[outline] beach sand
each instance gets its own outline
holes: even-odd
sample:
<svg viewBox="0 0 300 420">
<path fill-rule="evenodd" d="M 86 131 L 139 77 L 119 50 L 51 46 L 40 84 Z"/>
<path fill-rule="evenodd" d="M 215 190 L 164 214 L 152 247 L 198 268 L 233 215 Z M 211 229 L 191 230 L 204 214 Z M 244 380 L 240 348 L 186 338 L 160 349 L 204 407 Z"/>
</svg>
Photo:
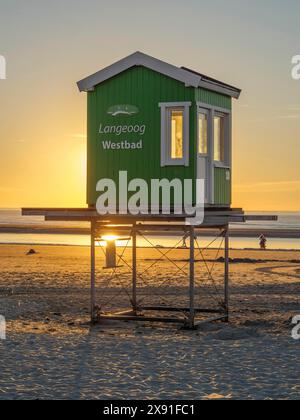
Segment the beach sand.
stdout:
<svg viewBox="0 0 300 420">
<path fill-rule="evenodd" d="M 108 322 L 91 328 L 89 322 L 89 251 L 88 247 L 34 246 L 38 254 L 26 255 L 29 246 L 1 245 L 0 250 L 0 312 L 7 320 L 7 340 L 0 340 L 1 360 L 0 399 L 212 399 L 216 398 L 235 399 L 300 399 L 299 341 L 292 339 L 291 317 L 300 314 L 300 252 L 284 251 L 231 251 L 231 258 L 236 259 L 231 265 L 231 323 L 209 323 L 197 331 L 183 331 L 176 325 L 159 325 Z M 168 261 L 160 261 L 139 278 L 139 301 L 144 304 L 168 304 L 184 306 L 188 303 L 187 250 L 176 250 L 167 255 L 176 262 L 177 268 Z M 126 263 L 131 264 L 130 250 L 125 251 L 118 277 L 109 282 L 109 272 L 102 269 L 105 262 L 100 248 L 97 253 L 97 298 L 104 311 L 129 307 L 130 275 Z M 206 264 L 213 270 L 214 282 L 208 277 L 205 264 L 199 255 L 196 266 L 197 281 L 196 306 L 214 307 L 221 298 L 223 264 L 216 261 L 217 250 L 205 251 Z M 158 250 L 139 249 L 139 274 L 144 272 L 160 255 Z"/>
</svg>

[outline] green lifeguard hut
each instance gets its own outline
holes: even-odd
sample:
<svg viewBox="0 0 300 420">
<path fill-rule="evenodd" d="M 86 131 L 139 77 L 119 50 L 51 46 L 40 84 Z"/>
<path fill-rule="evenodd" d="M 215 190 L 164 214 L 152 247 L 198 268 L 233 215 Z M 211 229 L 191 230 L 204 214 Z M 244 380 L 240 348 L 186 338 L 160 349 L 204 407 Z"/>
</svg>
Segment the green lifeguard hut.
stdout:
<svg viewBox="0 0 300 420">
<path fill-rule="evenodd" d="M 190 328 L 201 326 L 203 315 L 214 314 L 213 320 L 229 321 L 229 264 L 229 224 L 245 222 L 251 220 L 277 220 L 276 216 L 246 216 L 242 209 L 231 208 L 232 172 L 232 98 L 239 99 L 241 90 L 187 68 L 174 66 L 141 53 L 137 52 L 79 82 L 77 87 L 88 94 L 87 177 L 87 208 L 23 208 L 23 215 L 43 215 L 47 221 L 85 221 L 90 223 L 91 253 L 91 319 L 92 323 L 104 320 L 125 320 L 180 323 Z M 99 197 L 98 180 L 108 179 L 118 186 L 120 173 L 127 171 L 128 181 L 139 178 L 149 184 L 153 179 L 166 180 L 204 180 L 204 198 L 205 206 L 203 223 L 188 225 L 185 213 L 131 214 L 118 212 L 107 215 L 100 214 L 96 205 Z M 207 269 L 209 281 L 216 287 L 212 274 L 215 263 L 210 268 L 202 253 L 210 246 L 201 248 L 201 238 L 203 232 L 217 237 L 210 243 L 220 240 L 219 252 L 224 248 L 224 290 L 208 307 L 203 295 L 204 287 L 202 268 Z M 141 275 L 138 256 L 138 240 L 141 237 L 160 254 L 155 264 L 166 258 L 176 269 L 174 275 L 156 284 L 161 293 L 148 293 L 149 303 L 145 304 L 145 296 L 139 296 L 149 290 L 145 276 L 153 266 L 153 261 Z M 169 254 L 172 249 L 162 251 L 145 236 L 161 235 L 174 237 L 178 235 L 185 241 L 189 237 L 188 262 L 182 267 L 178 267 L 178 261 L 172 261 Z M 116 278 L 118 286 L 126 290 L 125 312 L 115 308 L 106 309 L 106 304 L 113 305 L 114 287 L 110 291 L 109 283 Z M 98 273 L 96 254 L 103 240 L 108 241 L 105 251 L 107 266 L 112 272 L 108 280 Z M 182 277 L 180 307 L 173 301 L 172 279 L 176 280 L 179 271 Z M 120 261 L 130 270 L 130 285 L 124 286 L 125 277 L 119 284 Z M 116 259 L 117 249 L 115 239 L 108 239 L 126 236 L 126 245 Z M 132 259 L 129 263 L 123 258 L 131 240 Z M 198 204 L 196 187 L 192 194 L 193 203 Z M 100 306 L 97 300 L 97 291 L 100 287 L 102 291 Z M 110 294 L 108 302 L 102 302 L 105 291 Z M 164 288 L 171 287 L 169 296 Z M 123 204 L 119 198 L 119 210 Z M 198 307 L 196 299 L 198 295 L 200 302 Z M 188 281 L 184 287 L 185 274 Z M 172 247 L 177 251 L 177 244 Z M 209 285 L 207 292 L 211 295 Z"/>
<path fill-rule="evenodd" d="M 118 183 L 119 172 L 126 170 L 128 174 L 128 179 L 141 178 L 148 182 L 155 178 L 164 179 L 205 179 L 205 205 L 228 208 L 231 204 L 232 138 L 231 130 L 232 112 L 232 98 L 239 98 L 241 90 L 187 68 L 174 66 L 139 52 L 137 52 L 78 82 L 79 91 L 87 92 L 88 100 L 88 125 L 87 142 L 88 146 L 87 203 L 90 207 L 95 207 L 98 195 L 95 187 L 100 179 L 109 178 Z"/>
</svg>

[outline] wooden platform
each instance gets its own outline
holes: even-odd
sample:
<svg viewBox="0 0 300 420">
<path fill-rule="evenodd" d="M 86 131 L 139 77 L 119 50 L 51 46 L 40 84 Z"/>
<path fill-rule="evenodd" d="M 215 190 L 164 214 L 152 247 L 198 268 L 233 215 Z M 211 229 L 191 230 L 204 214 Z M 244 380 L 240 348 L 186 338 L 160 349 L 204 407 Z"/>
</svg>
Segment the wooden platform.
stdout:
<svg viewBox="0 0 300 420">
<path fill-rule="evenodd" d="M 157 215 L 147 214 L 143 214 L 135 216 L 129 215 L 123 215 L 119 214 L 103 216 L 99 215 L 95 208 L 22 208 L 22 216 L 43 216 L 46 221 L 81 221 L 90 222 L 95 221 L 101 224 L 106 225 L 110 224 L 117 225 L 132 225 L 132 223 L 139 223 L 143 225 L 147 223 L 147 229 L 154 229 L 154 223 L 157 229 L 164 227 L 165 229 L 169 225 L 178 226 L 183 224 L 187 218 L 192 217 L 186 214 L 161 214 Z M 240 208 L 206 207 L 204 221 L 199 227 L 220 227 L 235 223 L 243 223 L 247 221 L 276 221 L 278 216 L 260 215 L 253 216 L 245 215 L 244 211 Z"/>
</svg>

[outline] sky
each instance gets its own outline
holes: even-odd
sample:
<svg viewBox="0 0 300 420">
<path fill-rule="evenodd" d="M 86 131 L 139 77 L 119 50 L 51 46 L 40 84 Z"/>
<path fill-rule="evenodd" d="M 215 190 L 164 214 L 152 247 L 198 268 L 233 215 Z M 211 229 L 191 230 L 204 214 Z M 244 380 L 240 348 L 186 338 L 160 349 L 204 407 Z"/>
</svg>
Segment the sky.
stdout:
<svg viewBox="0 0 300 420">
<path fill-rule="evenodd" d="M 300 81 L 291 79 L 292 57 L 300 54 L 300 2 L 296 0 L 205 0 L 151 0 L 115 0 L 111 2 L 99 0 L 0 0 L 0 55 L 5 57 L 7 64 L 7 80 L 0 80 L 0 207 L 43 206 L 85 206 L 86 126 L 86 95 L 77 91 L 76 82 L 102 68 L 138 50 L 176 65 L 189 67 L 244 89 L 240 101 L 234 101 L 233 116 L 233 161 L 234 205 L 250 210 L 300 211 L 300 175 L 299 166 L 300 144 Z"/>
</svg>

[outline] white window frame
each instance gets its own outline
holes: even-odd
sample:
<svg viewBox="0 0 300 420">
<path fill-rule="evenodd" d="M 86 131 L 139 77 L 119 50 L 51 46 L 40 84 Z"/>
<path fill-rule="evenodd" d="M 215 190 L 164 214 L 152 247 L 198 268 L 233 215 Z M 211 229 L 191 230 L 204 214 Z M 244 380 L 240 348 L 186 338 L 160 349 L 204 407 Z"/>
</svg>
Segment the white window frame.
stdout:
<svg viewBox="0 0 300 420">
<path fill-rule="evenodd" d="M 219 117 L 224 119 L 224 130 L 223 149 L 224 147 L 223 154 L 223 161 L 221 161 L 215 160 L 215 157 L 213 153 L 213 155 L 214 163 L 216 167 L 221 167 L 228 168 L 231 166 L 230 162 L 229 153 L 228 153 L 230 146 L 230 142 L 229 121 L 229 114 L 215 110 L 213 114 L 213 136 L 212 140 L 213 144 L 213 149 L 215 145 L 214 140 L 214 119 L 215 117 Z"/>
<path fill-rule="evenodd" d="M 192 104 L 191 102 L 166 102 L 162 103 L 158 103 L 161 110 L 161 167 L 170 166 L 189 166 L 189 153 L 190 121 L 190 108 Z M 178 110 L 179 108 L 183 109 L 183 157 L 179 159 L 172 159 L 169 153 L 171 149 L 171 134 L 169 128 L 169 119 L 170 111 L 174 110 Z"/>
<path fill-rule="evenodd" d="M 210 122 L 211 117 L 211 113 L 209 109 L 207 108 L 203 108 L 198 106 L 197 109 L 197 154 L 201 156 L 206 157 L 209 155 L 210 151 L 210 135 L 211 129 L 210 125 L 211 121 Z M 200 153 L 199 148 L 200 150 L 200 146 L 199 142 L 200 138 L 199 125 L 199 114 L 206 115 L 207 121 L 207 153 Z"/>
<path fill-rule="evenodd" d="M 197 102 L 197 148 L 198 148 L 199 135 L 198 130 L 198 116 L 200 111 L 207 110 L 209 118 L 208 123 L 208 155 L 203 155 L 199 154 L 197 150 L 197 156 L 206 158 L 209 166 L 207 171 L 208 177 L 207 183 L 208 191 L 208 201 L 213 204 L 215 191 L 214 190 L 214 184 L 215 168 L 218 167 L 230 170 L 230 174 L 232 171 L 232 111 L 228 109 L 218 107 L 201 102 Z M 224 156 L 224 162 L 214 161 L 214 115 L 222 114 L 226 119 L 225 123 Z M 198 166 L 198 159 L 197 164 Z"/>
<path fill-rule="evenodd" d="M 232 115 L 231 110 L 223 108 L 212 106 L 201 102 L 197 102 L 197 126 L 198 140 L 199 136 L 198 129 L 199 129 L 198 118 L 199 113 L 206 111 L 208 112 L 208 149 L 210 157 L 215 167 L 218 167 L 231 169 L 232 163 Z M 214 116 L 220 116 L 225 118 L 224 133 L 224 161 L 222 162 L 214 160 Z"/>
</svg>

